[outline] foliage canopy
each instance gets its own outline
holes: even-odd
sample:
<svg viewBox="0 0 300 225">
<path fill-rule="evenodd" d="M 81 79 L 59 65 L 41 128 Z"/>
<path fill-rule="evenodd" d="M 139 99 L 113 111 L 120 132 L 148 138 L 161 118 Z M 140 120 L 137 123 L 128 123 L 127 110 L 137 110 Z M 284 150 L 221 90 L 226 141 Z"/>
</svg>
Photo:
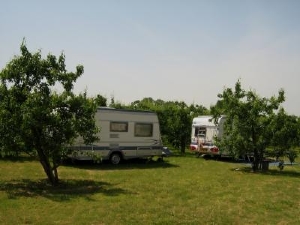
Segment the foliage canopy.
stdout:
<svg viewBox="0 0 300 225">
<path fill-rule="evenodd" d="M 242 89 L 240 80 L 238 80 L 235 85 L 234 91 L 230 88 L 226 88 L 223 93 L 218 95 L 220 99 L 214 107 L 210 108 L 214 118 L 217 119 L 222 115 L 226 115 L 226 120 L 224 128 L 224 136 L 219 143 L 220 147 L 225 151 L 229 152 L 236 157 L 237 157 L 247 154 L 254 155 L 253 170 L 257 170 L 259 165 L 263 159 L 265 148 L 271 144 L 272 137 L 270 137 L 270 125 L 272 118 L 277 112 L 281 103 L 285 101 L 284 90 L 279 90 L 277 98 L 274 96 L 270 98 L 262 98 L 252 90 L 248 91 Z"/>
</svg>

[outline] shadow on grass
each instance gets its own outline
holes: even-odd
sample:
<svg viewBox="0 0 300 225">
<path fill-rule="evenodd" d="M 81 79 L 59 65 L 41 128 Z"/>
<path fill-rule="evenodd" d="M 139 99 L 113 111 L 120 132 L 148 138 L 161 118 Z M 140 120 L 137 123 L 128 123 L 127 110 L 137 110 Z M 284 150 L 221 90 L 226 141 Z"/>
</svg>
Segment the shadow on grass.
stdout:
<svg viewBox="0 0 300 225">
<path fill-rule="evenodd" d="M 279 169 L 270 169 L 265 171 L 259 170 L 255 172 L 253 172 L 251 167 L 247 166 L 246 166 L 238 168 L 232 169 L 231 169 L 232 171 L 246 173 L 266 175 L 273 176 L 278 176 L 291 177 L 300 178 L 300 172 L 298 171 L 284 170 L 280 171 Z"/>
<path fill-rule="evenodd" d="M 165 158 L 164 161 L 159 161 L 143 159 L 132 159 L 130 160 L 126 160 L 121 162 L 120 164 L 116 165 L 111 164 L 109 161 L 103 161 L 100 163 L 96 163 L 92 161 L 74 161 L 76 162 L 68 161 L 64 162 L 63 166 L 71 167 L 75 167 L 80 169 L 105 170 L 116 170 L 137 169 L 149 169 L 164 168 L 168 168 L 179 167 L 178 165 L 170 164 Z"/>
<path fill-rule="evenodd" d="M 0 161 L 16 162 L 18 162 L 22 163 L 27 162 L 38 161 L 37 157 L 33 156 L 26 155 L 23 155 L 19 156 L 10 156 L 0 157 Z"/>
<path fill-rule="evenodd" d="M 0 182 L 0 191 L 5 191 L 10 199 L 16 199 L 20 197 L 44 197 L 50 199 L 54 201 L 68 201 L 75 198 L 83 197 L 90 201 L 93 201 L 92 195 L 99 193 L 109 196 L 117 196 L 121 194 L 130 194 L 130 192 L 126 190 L 119 188 L 114 188 L 111 184 L 104 182 L 99 182 L 91 180 L 60 180 L 59 185 L 52 187 L 46 179 L 40 180 L 35 180 L 23 179 L 21 180 L 13 180 L 5 182 Z"/>
</svg>

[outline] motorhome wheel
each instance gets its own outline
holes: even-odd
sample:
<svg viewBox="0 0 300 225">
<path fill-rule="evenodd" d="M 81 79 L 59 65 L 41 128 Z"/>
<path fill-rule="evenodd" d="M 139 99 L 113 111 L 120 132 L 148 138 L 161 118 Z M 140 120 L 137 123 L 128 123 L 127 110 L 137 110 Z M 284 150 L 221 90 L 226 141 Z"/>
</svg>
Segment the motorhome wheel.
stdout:
<svg viewBox="0 0 300 225">
<path fill-rule="evenodd" d="M 121 160 L 121 157 L 119 153 L 112 153 L 111 157 L 110 158 L 110 162 L 115 165 L 119 164 Z"/>
</svg>

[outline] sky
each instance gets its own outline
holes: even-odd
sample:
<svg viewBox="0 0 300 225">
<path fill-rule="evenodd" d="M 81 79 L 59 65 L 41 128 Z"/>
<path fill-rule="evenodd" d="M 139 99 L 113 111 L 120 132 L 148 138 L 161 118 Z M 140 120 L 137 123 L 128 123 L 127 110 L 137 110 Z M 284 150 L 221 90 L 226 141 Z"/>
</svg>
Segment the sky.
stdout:
<svg viewBox="0 0 300 225">
<path fill-rule="evenodd" d="M 68 71 L 75 71 L 76 66 L 80 64 L 84 66 L 84 74 L 78 79 L 73 91 L 77 93 L 85 91 L 91 96 L 101 95 L 109 99 L 114 96 L 115 101 L 125 104 L 148 97 L 170 101 L 183 101 L 189 104 L 203 105 L 208 108 L 217 102 L 219 93 L 223 92 L 224 88 L 232 88 L 240 78 L 243 90 L 253 90 L 262 97 L 276 96 L 281 88 L 285 90 L 286 100 L 283 106 L 289 114 L 300 116 L 300 42 L 300 0 L 117 0 L 88 0 L 84 1 L 72 0 L 53 0 L 49 1 L 37 0 L 0 0 L 0 70 L 15 56 L 20 54 L 20 45 L 25 37 L 28 50 L 34 52 L 41 50 L 44 55 L 50 53 L 58 56 L 63 52 L 66 56 L 66 63 Z"/>
</svg>

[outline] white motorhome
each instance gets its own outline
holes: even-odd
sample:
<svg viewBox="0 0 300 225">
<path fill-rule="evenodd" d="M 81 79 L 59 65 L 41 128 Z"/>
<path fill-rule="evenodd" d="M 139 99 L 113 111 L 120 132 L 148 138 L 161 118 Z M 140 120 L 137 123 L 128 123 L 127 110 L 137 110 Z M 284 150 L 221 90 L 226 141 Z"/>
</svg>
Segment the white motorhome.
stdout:
<svg viewBox="0 0 300 225">
<path fill-rule="evenodd" d="M 223 135 L 223 127 L 225 119 L 225 116 L 221 116 L 219 119 L 217 124 L 214 123 L 212 116 L 208 115 L 206 116 L 199 116 L 194 118 L 192 122 L 191 140 L 190 149 L 192 152 L 196 152 L 200 154 L 219 155 L 220 155 L 220 152 L 218 147 L 214 144 L 215 140 L 215 138 L 219 138 L 220 139 Z"/>
<path fill-rule="evenodd" d="M 79 160 L 90 159 L 92 154 L 100 156 L 104 160 L 109 160 L 114 164 L 119 164 L 121 160 L 136 158 L 141 158 L 157 156 L 162 157 L 163 153 L 163 148 L 161 139 L 159 123 L 156 112 L 119 109 L 99 107 L 95 115 L 96 125 L 101 128 L 98 134 L 99 140 L 91 145 L 85 145 L 82 138 L 77 139 L 75 143 L 72 147 L 73 153 L 72 157 Z"/>
</svg>

